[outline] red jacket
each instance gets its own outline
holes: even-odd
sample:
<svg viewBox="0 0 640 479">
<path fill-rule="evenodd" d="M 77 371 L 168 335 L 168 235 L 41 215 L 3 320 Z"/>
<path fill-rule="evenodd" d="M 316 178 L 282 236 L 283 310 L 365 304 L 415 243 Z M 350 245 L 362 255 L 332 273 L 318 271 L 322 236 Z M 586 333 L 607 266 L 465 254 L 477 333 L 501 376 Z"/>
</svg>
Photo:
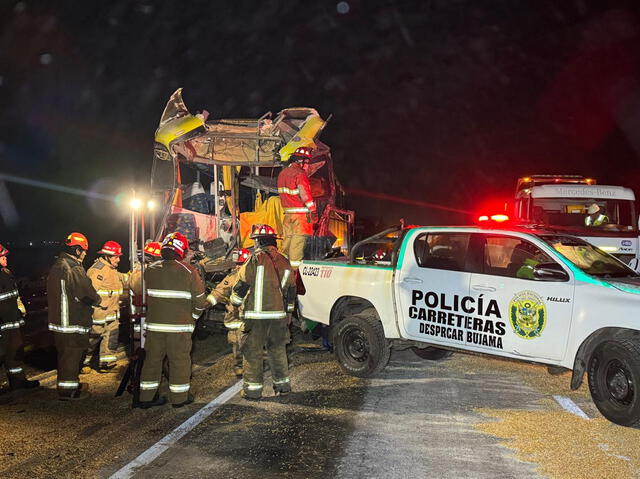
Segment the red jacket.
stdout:
<svg viewBox="0 0 640 479">
<path fill-rule="evenodd" d="M 299 164 L 293 163 L 282 170 L 277 178 L 278 191 L 284 211 L 284 213 L 316 213 L 316 206 L 312 196 L 309 179 L 305 172 Z"/>
</svg>

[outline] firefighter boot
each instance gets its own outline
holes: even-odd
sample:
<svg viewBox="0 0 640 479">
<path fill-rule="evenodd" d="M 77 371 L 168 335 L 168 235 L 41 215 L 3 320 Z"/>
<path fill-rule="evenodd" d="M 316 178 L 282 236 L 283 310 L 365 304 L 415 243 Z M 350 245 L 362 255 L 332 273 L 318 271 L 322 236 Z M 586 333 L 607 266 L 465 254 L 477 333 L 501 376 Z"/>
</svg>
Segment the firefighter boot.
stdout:
<svg viewBox="0 0 640 479">
<path fill-rule="evenodd" d="M 117 371 L 115 369 L 117 365 L 116 363 L 111 363 L 105 364 L 107 363 L 101 363 L 99 366 L 98 373 L 104 374 L 105 373 L 116 373 Z"/>
<path fill-rule="evenodd" d="M 174 408 L 180 408 L 186 405 L 190 404 L 194 402 L 194 396 L 190 394 L 189 394 L 186 400 L 180 403 L 174 404 L 171 406 Z"/>
<path fill-rule="evenodd" d="M 14 378 L 10 376 L 9 377 L 10 388 L 13 390 L 19 390 L 23 389 L 26 390 L 38 388 L 40 386 L 40 382 L 37 380 L 29 380 L 23 377 Z"/>
<path fill-rule="evenodd" d="M 140 401 L 133 407 L 138 407 L 142 409 L 148 409 L 154 407 L 161 406 L 167 403 L 167 400 L 165 396 L 156 396 L 153 400 L 147 401 Z"/>
<path fill-rule="evenodd" d="M 74 401 L 79 400 L 86 399 L 90 397 L 90 393 L 88 391 L 88 383 L 80 383 L 79 387 L 75 389 L 68 389 L 66 390 L 62 389 L 58 391 L 59 396 L 59 400 L 64 401 Z"/>
</svg>

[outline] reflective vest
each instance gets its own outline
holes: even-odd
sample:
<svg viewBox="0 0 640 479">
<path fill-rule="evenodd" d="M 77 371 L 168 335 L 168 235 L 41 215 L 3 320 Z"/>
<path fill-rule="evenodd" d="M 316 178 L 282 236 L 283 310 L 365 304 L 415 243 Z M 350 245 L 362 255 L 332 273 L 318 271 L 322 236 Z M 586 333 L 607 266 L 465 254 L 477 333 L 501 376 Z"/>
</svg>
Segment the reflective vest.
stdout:
<svg viewBox="0 0 640 479">
<path fill-rule="evenodd" d="M 82 334 L 90 332 L 92 321 L 92 307 L 100 304 L 101 298 L 95 290 L 81 263 L 74 257 L 66 253 L 61 253 L 54 263 L 47 278 L 47 292 L 49 329 L 55 332 L 71 334 L 76 333 Z"/>
<path fill-rule="evenodd" d="M 93 285 L 101 299 L 100 308 L 96 308 L 93 313 L 93 324 L 99 325 L 109 323 L 119 318 L 120 314 L 120 298 L 123 293 L 126 281 L 124 275 L 120 273 L 104 258 L 98 258 L 88 270 L 87 274 L 91 280 Z"/>
<path fill-rule="evenodd" d="M 145 271 L 145 281 L 147 296 L 147 305 L 145 329 L 150 331 L 165 332 L 193 332 L 196 320 L 202 313 L 207 303 L 205 295 L 204 283 L 199 273 L 190 265 L 178 260 L 161 260 L 150 265 Z"/>
<path fill-rule="evenodd" d="M 598 216 L 594 218 L 590 215 L 585 218 L 585 225 L 588 226 L 599 226 L 609 221 L 608 217 L 606 215 L 600 214 Z"/>
<path fill-rule="evenodd" d="M 16 329 L 24 325 L 24 321 L 18 305 L 20 300 L 17 285 L 13 276 L 9 269 L 5 268 L 0 268 L 0 333 L 5 330 Z"/>
<path fill-rule="evenodd" d="M 277 181 L 278 191 L 282 206 L 285 214 L 306 213 L 316 213 L 316 206 L 311 193 L 311 189 L 308 176 L 299 164 L 293 163 L 282 170 L 278 176 Z"/>
</svg>

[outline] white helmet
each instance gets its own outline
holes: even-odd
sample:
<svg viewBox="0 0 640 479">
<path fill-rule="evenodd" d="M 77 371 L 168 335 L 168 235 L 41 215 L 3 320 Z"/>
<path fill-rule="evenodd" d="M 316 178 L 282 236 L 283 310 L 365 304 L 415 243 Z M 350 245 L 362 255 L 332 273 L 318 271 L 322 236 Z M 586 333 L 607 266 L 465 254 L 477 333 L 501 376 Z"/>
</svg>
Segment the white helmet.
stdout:
<svg viewBox="0 0 640 479">
<path fill-rule="evenodd" d="M 595 203 L 594 203 L 590 205 L 587 210 L 588 214 L 594 214 L 600 211 L 600 207 Z"/>
</svg>

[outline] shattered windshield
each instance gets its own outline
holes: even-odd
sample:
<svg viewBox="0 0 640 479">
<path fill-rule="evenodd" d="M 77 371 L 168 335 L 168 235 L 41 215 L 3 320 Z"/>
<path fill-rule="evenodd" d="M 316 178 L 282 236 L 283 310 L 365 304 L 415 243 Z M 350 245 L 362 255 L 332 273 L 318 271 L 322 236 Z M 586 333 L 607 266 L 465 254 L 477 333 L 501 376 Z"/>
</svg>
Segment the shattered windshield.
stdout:
<svg viewBox="0 0 640 479">
<path fill-rule="evenodd" d="M 589 243 L 580 239 L 567 236 L 553 235 L 543 235 L 539 237 L 548 244 L 582 271 L 593 276 L 605 278 L 640 276 L 614 257 L 606 253 Z"/>
</svg>

